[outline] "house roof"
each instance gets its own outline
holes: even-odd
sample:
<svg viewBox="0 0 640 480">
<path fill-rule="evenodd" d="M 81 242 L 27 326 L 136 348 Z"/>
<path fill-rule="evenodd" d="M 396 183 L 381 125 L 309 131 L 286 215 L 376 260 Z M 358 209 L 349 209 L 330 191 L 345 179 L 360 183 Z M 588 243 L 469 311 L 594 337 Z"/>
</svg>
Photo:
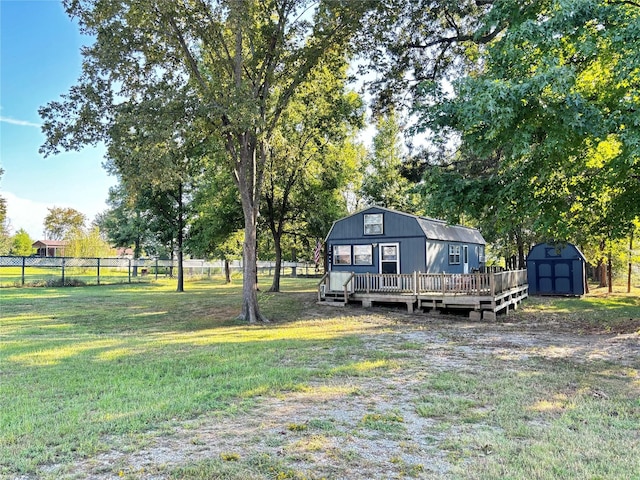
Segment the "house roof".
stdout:
<svg viewBox="0 0 640 480">
<path fill-rule="evenodd" d="M 450 225 L 441 220 L 415 216 L 427 239 L 438 240 L 443 240 L 469 243 L 482 244 L 486 243 L 480 232 L 474 228 L 457 225 Z"/>
<path fill-rule="evenodd" d="M 359 214 L 372 210 L 387 212 L 408 217 L 415 219 L 418 224 L 424 233 L 426 238 L 432 240 L 440 240 L 460 242 L 465 243 L 486 244 L 486 242 L 478 229 L 459 225 L 452 225 L 442 220 L 419 216 L 382 207 L 372 206 L 359 211 L 334 222 L 334 225 L 338 222 Z M 329 237 L 333 228 L 333 224 L 327 236 Z"/>
<path fill-rule="evenodd" d="M 58 247 L 64 247 L 68 245 L 68 241 L 50 240 L 38 240 L 32 244 L 33 249 L 34 248 L 40 248 L 45 247 L 49 248 Z"/>
<path fill-rule="evenodd" d="M 587 263 L 587 259 L 577 246 L 569 242 L 549 242 L 545 243 L 540 243 L 533 246 L 530 250 L 527 256 L 527 261 L 535 261 L 550 258 L 560 258 L 564 259 L 579 258 L 585 263 Z M 555 249 L 556 256 L 548 257 L 546 251 L 548 249 Z"/>
</svg>

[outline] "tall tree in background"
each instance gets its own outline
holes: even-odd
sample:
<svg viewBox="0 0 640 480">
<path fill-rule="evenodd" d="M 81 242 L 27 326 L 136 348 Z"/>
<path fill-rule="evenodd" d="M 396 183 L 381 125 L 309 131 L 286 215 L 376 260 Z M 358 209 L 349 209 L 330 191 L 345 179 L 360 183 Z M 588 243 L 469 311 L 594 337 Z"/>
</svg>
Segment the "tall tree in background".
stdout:
<svg viewBox="0 0 640 480">
<path fill-rule="evenodd" d="M 280 275 L 283 258 L 283 239 L 286 234 L 290 239 L 292 251 L 296 252 L 297 240 L 306 238 L 305 218 L 320 215 L 318 197 L 322 191 L 325 195 L 344 187 L 344 172 L 354 167 L 342 153 L 346 141 L 363 123 L 362 101 L 356 93 L 345 91 L 347 65 L 336 60 L 329 64 L 319 64 L 308 81 L 301 85 L 299 90 L 283 113 L 281 119 L 268 148 L 263 194 L 264 202 L 261 215 L 271 234 L 275 251 L 275 262 L 274 275 L 270 291 L 275 292 L 280 291 Z M 313 249 L 307 241 L 305 246 L 307 250 Z"/>
<path fill-rule="evenodd" d="M 477 67 L 478 54 L 501 33 L 509 22 L 501 8 L 494 7 L 507 3 L 517 16 L 530 9 L 529 2 L 505 2 L 501 0 L 387 0 L 376 4 L 367 17 L 366 26 L 359 38 L 360 48 L 367 53 L 367 60 L 361 63 L 363 74 L 373 70 L 379 74 L 374 77 L 369 75 L 366 82 L 374 97 L 374 110 L 378 113 L 395 108 L 399 111 L 404 107 L 411 108 L 415 99 L 420 93 L 421 86 L 425 81 L 438 83 L 451 80 Z"/>
<path fill-rule="evenodd" d="M 70 257 L 83 258 L 108 257 L 113 256 L 113 250 L 107 241 L 103 237 L 98 225 L 94 225 L 90 228 L 86 229 L 75 229 L 70 231 L 64 239 L 68 242 L 65 248 L 65 255 Z"/>
<path fill-rule="evenodd" d="M 243 294 L 242 316 L 251 323 L 263 319 L 258 307 L 256 281 L 256 235 L 263 176 L 269 140 L 292 96 L 327 52 L 344 49 L 359 25 L 362 10 L 367 7 L 367 2 L 349 2 L 297 0 L 232 0 L 177 2 L 150 0 L 129 0 L 117 3 L 94 1 L 81 2 L 68 0 L 64 2 L 68 14 L 77 19 L 83 31 L 95 38 L 94 44 L 83 50 L 83 75 L 61 102 L 53 102 L 41 110 L 48 141 L 42 149 L 47 153 L 76 148 L 99 141 L 111 142 L 110 130 L 122 106 L 132 106 L 135 99 L 153 98 L 159 86 L 176 90 L 183 89 L 193 102 L 195 117 L 206 134 L 221 138 L 240 194 L 245 222 Z"/>
<path fill-rule="evenodd" d="M 145 217 L 141 206 L 136 205 L 137 197 L 130 195 L 124 186 L 121 184 L 110 188 L 107 204 L 110 208 L 98 215 L 95 222 L 102 232 L 106 234 L 113 246 L 121 248 L 133 247 L 134 257 L 139 259 L 146 247 L 152 245 L 152 235 L 148 226 L 149 220 Z"/>
<path fill-rule="evenodd" d="M 394 112 L 390 112 L 380 115 L 376 124 L 377 132 L 373 139 L 372 151 L 368 155 L 367 174 L 362 184 L 361 193 L 365 201 L 369 204 L 411 213 L 417 213 L 418 203 L 416 196 L 412 191 L 412 186 L 402 174 L 404 160 L 406 156 L 402 142 L 402 132 L 401 127 Z"/>
<path fill-rule="evenodd" d="M 141 200 L 146 209 L 150 221 L 148 225 L 149 230 L 154 234 L 159 244 L 168 247 L 172 260 L 177 253 L 177 264 L 178 268 L 177 281 L 177 292 L 184 292 L 184 270 L 183 266 L 184 256 L 184 244 L 187 226 L 191 209 L 190 201 L 191 193 L 191 185 L 180 183 L 173 189 L 164 188 L 160 190 L 149 189 L 142 193 Z"/>
<path fill-rule="evenodd" d="M 8 253 L 11 246 L 9 222 L 8 223 L 7 212 L 6 199 L 0 195 L 0 256 Z M 0 168 L 0 179 L 5 171 Z"/>
<path fill-rule="evenodd" d="M 520 220 L 541 239 L 571 240 L 580 245 L 591 243 L 601 244 L 604 257 L 611 242 L 627 236 L 633 221 L 640 213 L 640 205 L 637 201 L 640 191 L 639 173 L 640 144 L 637 124 L 639 72 L 637 25 L 640 18 L 640 7 L 632 2 L 546 0 L 525 5 L 515 1 L 503 2 L 493 10 L 482 30 L 489 31 L 498 19 L 507 28 L 480 53 L 476 70 L 453 83 L 453 96 L 433 83 L 423 84 L 422 122 L 434 132 L 460 134 L 461 146 L 457 156 L 438 166 L 443 171 L 430 177 L 445 180 L 435 190 L 456 184 L 460 204 L 470 216 L 495 211 L 499 216 L 485 215 L 485 219 L 500 218 L 517 225 Z M 479 177 L 466 177 L 465 171 L 479 171 Z"/>
<path fill-rule="evenodd" d="M 45 238 L 51 240 L 62 240 L 73 230 L 85 228 L 86 216 L 80 212 L 72 208 L 54 207 L 50 207 L 47 214 L 44 219 L 43 225 Z"/>
<path fill-rule="evenodd" d="M 29 256 L 35 252 L 35 250 L 32 245 L 33 245 L 33 241 L 28 234 L 24 229 L 20 229 L 11 239 L 11 247 L 9 253 L 10 255 L 21 256 Z"/>
<path fill-rule="evenodd" d="M 224 263 L 225 278 L 227 283 L 231 282 L 230 260 L 242 257 L 242 239 L 238 240 L 238 232 L 243 230 L 243 212 L 238 190 L 229 173 L 227 165 L 215 161 L 209 158 L 206 162 L 204 175 L 199 178 L 193 201 L 193 215 L 190 222 L 187 243 L 188 251 L 200 258 L 208 258 L 212 257 L 222 259 Z"/>
</svg>

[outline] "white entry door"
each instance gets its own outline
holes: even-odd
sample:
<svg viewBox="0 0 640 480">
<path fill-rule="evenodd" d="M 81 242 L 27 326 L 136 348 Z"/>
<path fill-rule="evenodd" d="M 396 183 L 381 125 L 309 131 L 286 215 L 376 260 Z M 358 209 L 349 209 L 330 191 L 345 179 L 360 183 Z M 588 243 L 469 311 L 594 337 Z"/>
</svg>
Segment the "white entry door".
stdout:
<svg viewBox="0 0 640 480">
<path fill-rule="evenodd" d="M 398 243 L 380 244 L 379 253 L 379 267 L 380 273 L 395 274 L 400 273 L 399 247 Z"/>
</svg>

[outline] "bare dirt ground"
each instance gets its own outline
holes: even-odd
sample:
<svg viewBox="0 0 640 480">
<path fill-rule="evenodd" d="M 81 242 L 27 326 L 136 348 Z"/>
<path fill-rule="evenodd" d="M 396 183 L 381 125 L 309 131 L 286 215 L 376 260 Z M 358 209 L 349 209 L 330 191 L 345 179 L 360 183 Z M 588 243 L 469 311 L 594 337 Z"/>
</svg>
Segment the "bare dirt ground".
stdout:
<svg viewBox="0 0 640 480">
<path fill-rule="evenodd" d="M 503 357 L 516 367 L 534 356 L 583 362 L 605 360 L 637 369 L 640 356 L 640 319 L 630 319 L 629 326 L 616 333 L 594 331 L 578 332 L 560 317 L 523 315 L 501 316 L 495 323 L 471 322 L 460 316 L 411 315 L 392 310 L 365 310 L 348 307 L 336 311 L 336 315 L 346 314 L 382 326 L 382 332 L 365 339 L 365 348 L 388 352 L 391 359 L 383 373 L 320 378 L 303 390 L 276 397 L 258 398 L 254 407 L 232 416 L 207 415 L 185 422 L 175 422 L 161 431 L 153 431 L 136 438 L 114 438 L 112 450 L 63 468 L 54 466 L 42 473 L 64 478 L 109 479 L 113 478 L 166 479 L 176 467 L 210 459 L 231 463 L 248 459 L 283 459 L 289 469 L 266 477 L 247 470 L 246 478 L 313 478 L 353 479 L 420 478 L 430 479 L 451 478 L 451 465 L 434 419 L 418 416 L 413 405 L 422 393 L 420 387 L 429 372 L 457 369 L 473 373 L 488 358 Z M 332 314 L 331 307 L 318 307 L 310 303 L 309 316 Z M 474 424 L 451 426 L 448 432 L 476 428 Z M 402 358 L 401 367 L 394 368 L 393 357 Z M 236 474 L 218 478 L 243 478 L 242 472 Z M 394 418 L 402 422 L 399 429 L 394 423 Z"/>
</svg>

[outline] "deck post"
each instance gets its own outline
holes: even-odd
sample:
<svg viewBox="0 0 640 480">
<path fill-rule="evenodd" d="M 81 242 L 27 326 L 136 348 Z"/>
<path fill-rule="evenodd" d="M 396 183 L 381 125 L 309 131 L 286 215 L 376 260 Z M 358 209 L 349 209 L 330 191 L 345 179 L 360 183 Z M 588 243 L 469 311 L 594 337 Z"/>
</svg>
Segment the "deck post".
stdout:
<svg viewBox="0 0 640 480">
<path fill-rule="evenodd" d="M 318 302 L 322 301 L 321 289 L 323 288 L 321 287 L 324 283 L 326 289 L 327 284 L 326 280 L 329 275 L 329 272 L 325 272 L 325 273 L 317 284 L 318 290 L 317 294 Z M 157 274 L 157 268 L 156 270 L 156 276 Z"/>
<path fill-rule="evenodd" d="M 498 273 L 495 273 L 491 274 L 489 279 L 490 281 L 490 292 L 492 297 L 495 297 L 496 292 L 495 289 L 496 285 L 495 284 L 495 277 L 497 274 Z"/>
<path fill-rule="evenodd" d="M 481 281 L 480 270 L 476 271 L 476 281 L 477 295 L 480 296 L 481 296 Z"/>
<path fill-rule="evenodd" d="M 366 272 L 366 293 L 369 294 L 370 292 L 370 286 L 371 280 L 370 273 L 368 272 Z"/>
<path fill-rule="evenodd" d="M 415 271 L 413 273 L 413 294 L 417 296 L 418 294 L 419 289 L 418 288 L 418 284 L 419 272 Z"/>
<path fill-rule="evenodd" d="M 442 272 L 441 284 L 441 288 L 443 296 L 444 296 L 446 292 L 445 281 L 445 274 L 446 273 Z"/>
</svg>

